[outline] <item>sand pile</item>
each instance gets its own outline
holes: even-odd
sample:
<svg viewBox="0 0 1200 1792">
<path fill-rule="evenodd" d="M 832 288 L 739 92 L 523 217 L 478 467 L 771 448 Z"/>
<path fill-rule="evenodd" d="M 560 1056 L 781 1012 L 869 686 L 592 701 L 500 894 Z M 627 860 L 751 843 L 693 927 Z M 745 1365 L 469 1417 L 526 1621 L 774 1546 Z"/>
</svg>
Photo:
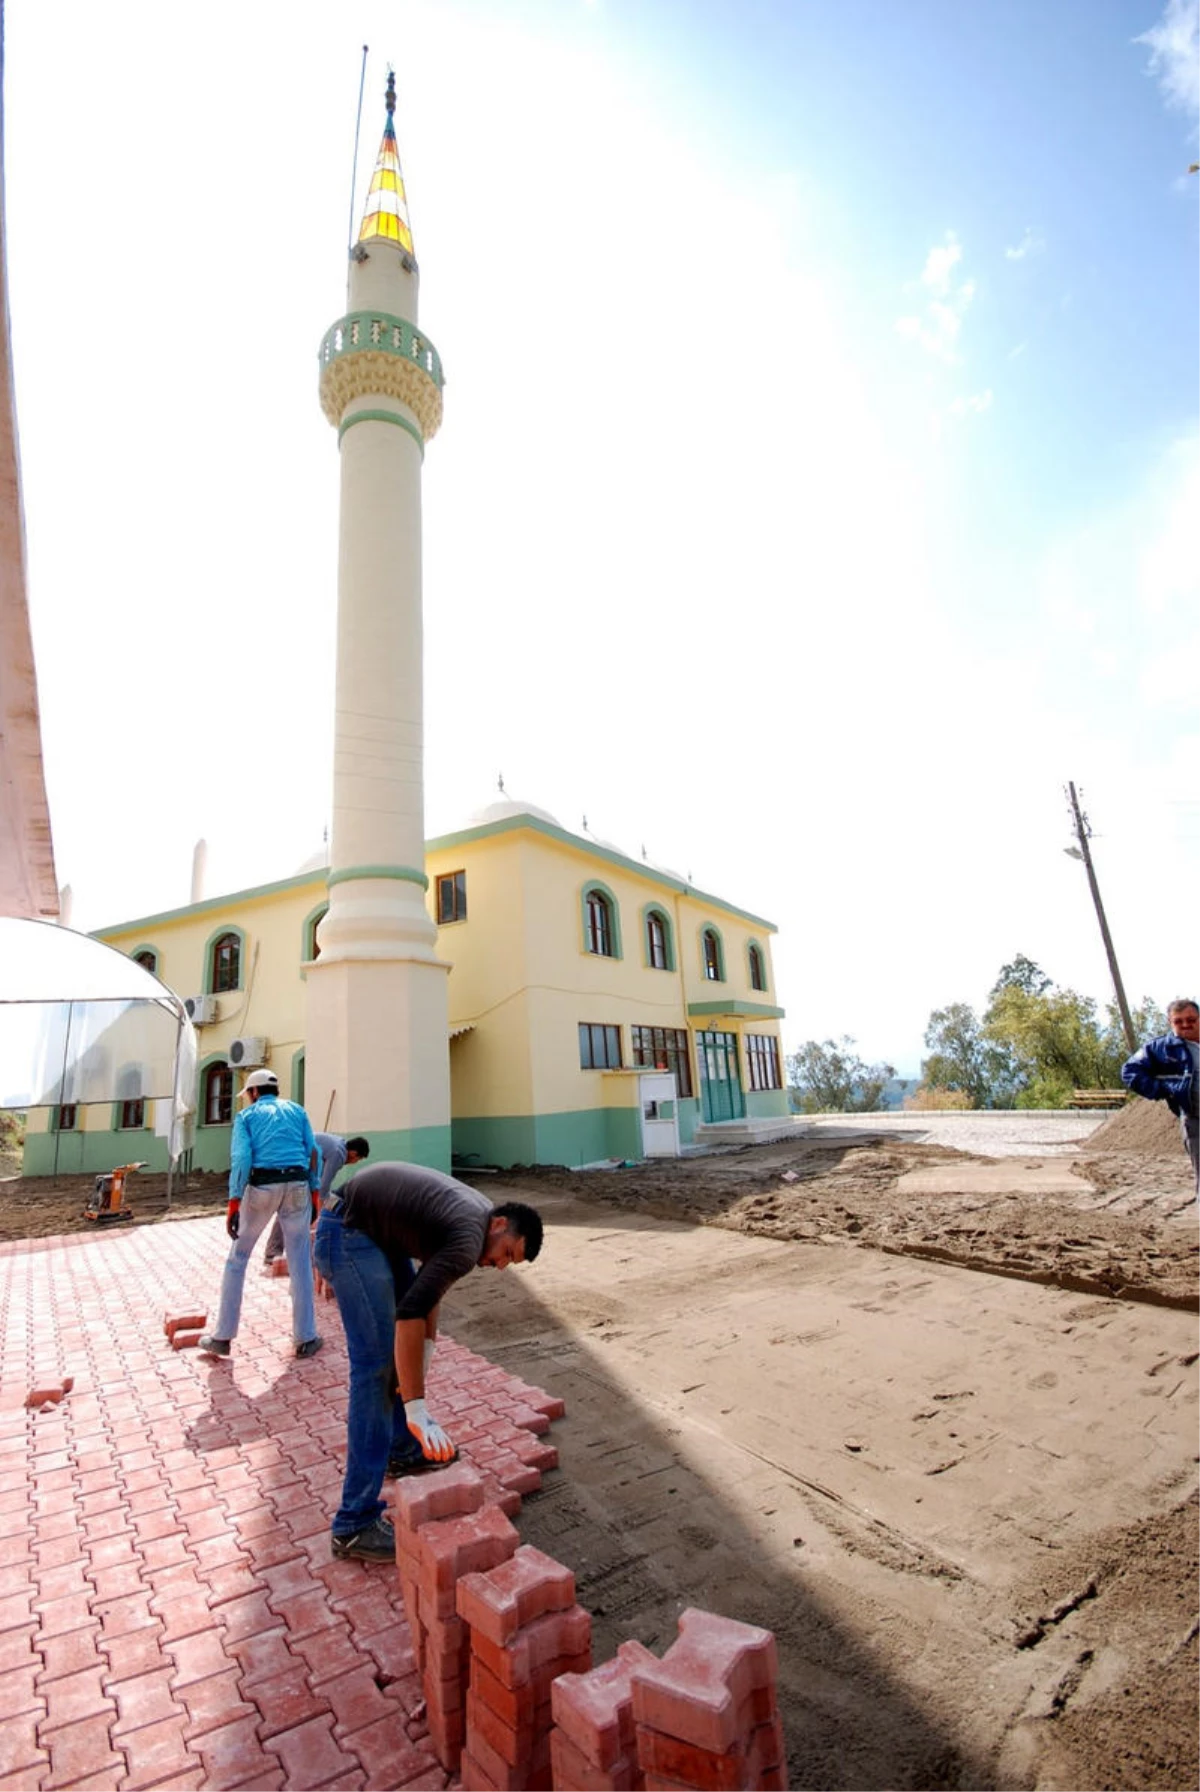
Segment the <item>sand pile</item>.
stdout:
<svg viewBox="0 0 1200 1792">
<path fill-rule="evenodd" d="M 1089 1136 L 1084 1145 L 1085 1152 L 1139 1152 L 1151 1155 L 1174 1155 L 1181 1150 L 1179 1123 L 1164 1101 L 1148 1101 L 1134 1097 L 1126 1108 L 1120 1110 Z"/>
</svg>

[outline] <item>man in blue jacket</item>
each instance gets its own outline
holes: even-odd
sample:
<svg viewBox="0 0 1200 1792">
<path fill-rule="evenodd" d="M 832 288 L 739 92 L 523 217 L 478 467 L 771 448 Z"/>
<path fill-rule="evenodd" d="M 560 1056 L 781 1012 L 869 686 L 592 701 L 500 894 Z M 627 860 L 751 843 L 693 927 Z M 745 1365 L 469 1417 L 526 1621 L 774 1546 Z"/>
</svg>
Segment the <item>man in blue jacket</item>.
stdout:
<svg viewBox="0 0 1200 1792">
<path fill-rule="evenodd" d="M 249 1104 L 234 1120 L 226 1229 L 233 1242 L 224 1268 L 219 1311 L 214 1331 L 200 1338 L 198 1348 L 212 1356 L 229 1356 L 231 1341 L 237 1334 L 247 1266 L 257 1240 L 275 1216 L 279 1216 L 287 1256 L 291 1290 L 295 1355 L 304 1358 L 317 1354 L 324 1341 L 317 1335 L 309 1232 L 314 1195 L 319 1187 L 320 1155 L 308 1116 L 299 1104 L 280 1098 L 276 1074 L 267 1068 L 252 1071 L 242 1091 Z"/>
<path fill-rule="evenodd" d="M 1197 1177 L 1197 1186 L 1200 1193 L 1200 1118 L 1197 1111 L 1200 1094 L 1200 1008 L 1191 998 L 1180 998 L 1170 1003 L 1167 1012 L 1171 1032 L 1149 1041 L 1124 1064 L 1121 1075 L 1124 1085 L 1147 1099 L 1163 1099 L 1180 1121 L 1181 1133 Z"/>
</svg>

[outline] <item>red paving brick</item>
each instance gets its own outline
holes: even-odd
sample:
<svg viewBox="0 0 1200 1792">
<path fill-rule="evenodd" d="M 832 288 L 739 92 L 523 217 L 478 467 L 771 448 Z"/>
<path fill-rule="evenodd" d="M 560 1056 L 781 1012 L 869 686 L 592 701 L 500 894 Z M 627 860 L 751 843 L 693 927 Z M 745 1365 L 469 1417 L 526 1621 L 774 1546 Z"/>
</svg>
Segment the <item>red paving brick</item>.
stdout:
<svg viewBox="0 0 1200 1792">
<path fill-rule="evenodd" d="M 348 1372 L 337 1310 L 322 1309 L 326 1351 L 310 1363 L 291 1358 L 287 1283 L 248 1278 L 240 1334 L 227 1363 L 172 1351 L 162 1328 L 162 1310 L 184 1315 L 215 1299 L 227 1243 L 217 1218 L 93 1238 L 35 1239 L 0 1249 L 0 1625 L 0 1792 L 160 1792 L 387 1787 L 443 1792 L 448 1778 L 433 1754 L 398 1576 L 384 1569 L 330 1559 L 327 1536 L 343 1473 Z M 459 1441 L 463 1467 L 484 1473 L 485 1503 L 505 1498 L 510 1517 L 555 1457 L 539 1437 L 562 1403 L 443 1337 L 431 1373 L 432 1388 Z M 71 1377 L 73 1388 L 44 1412 L 24 1409 L 30 1387 L 57 1387 Z"/>
</svg>

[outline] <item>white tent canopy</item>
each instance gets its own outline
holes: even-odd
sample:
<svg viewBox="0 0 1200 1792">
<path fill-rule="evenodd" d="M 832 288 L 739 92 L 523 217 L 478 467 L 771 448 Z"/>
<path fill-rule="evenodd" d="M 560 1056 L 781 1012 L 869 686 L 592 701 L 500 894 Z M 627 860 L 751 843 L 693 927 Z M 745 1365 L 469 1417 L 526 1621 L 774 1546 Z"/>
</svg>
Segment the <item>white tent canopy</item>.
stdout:
<svg viewBox="0 0 1200 1792">
<path fill-rule="evenodd" d="M 113 948 L 49 922 L 0 917 L 0 1108 L 27 1108 L 136 1100 L 161 1102 L 155 1129 L 168 1138 L 172 1161 L 182 1152 L 193 1113 L 197 1040 L 181 999 L 144 968 Z"/>
</svg>

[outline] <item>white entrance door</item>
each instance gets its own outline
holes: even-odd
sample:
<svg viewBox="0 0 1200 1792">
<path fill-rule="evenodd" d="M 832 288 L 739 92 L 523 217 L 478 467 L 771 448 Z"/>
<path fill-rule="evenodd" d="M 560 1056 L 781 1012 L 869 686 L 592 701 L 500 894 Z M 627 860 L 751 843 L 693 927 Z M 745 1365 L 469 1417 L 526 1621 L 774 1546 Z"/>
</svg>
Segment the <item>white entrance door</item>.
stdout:
<svg viewBox="0 0 1200 1792">
<path fill-rule="evenodd" d="M 653 1072 L 639 1076 L 639 1095 L 642 1118 L 642 1148 L 644 1156 L 679 1156 L 679 1142 L 675 1078 L 673 1073 Z"/>
</svg>

